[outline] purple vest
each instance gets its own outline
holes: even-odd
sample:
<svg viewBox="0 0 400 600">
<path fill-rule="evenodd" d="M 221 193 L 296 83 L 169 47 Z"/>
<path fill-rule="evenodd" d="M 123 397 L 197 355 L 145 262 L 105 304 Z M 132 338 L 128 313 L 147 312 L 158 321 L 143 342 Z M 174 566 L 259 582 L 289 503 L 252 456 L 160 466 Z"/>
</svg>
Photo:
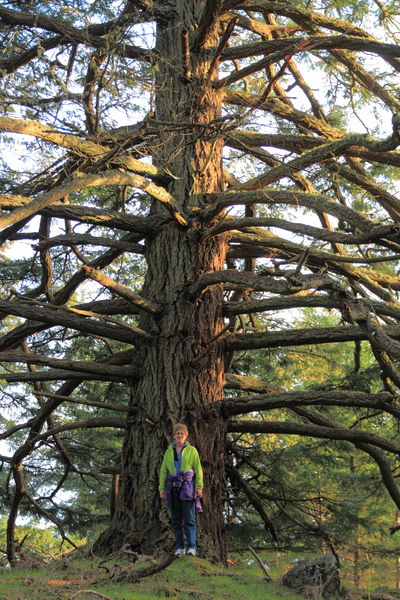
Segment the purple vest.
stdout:
<svg viewBox="0 0 400 600">
<path fill-rule="evenodd" d="M 179 496 L 180 500 L 196 501 L 196 512 L 202 512 L 202 508 L 200 502 L 195 493 L 195 488 L 194 473 L 191 469 L 185 472 L 181 471 L 175 475 L 167 474 L 166 489 L 166 494 L 165 499 L 167 507 L 172 511 L 172 497 L 173 487 L 179 488 Z"/>
</svg>

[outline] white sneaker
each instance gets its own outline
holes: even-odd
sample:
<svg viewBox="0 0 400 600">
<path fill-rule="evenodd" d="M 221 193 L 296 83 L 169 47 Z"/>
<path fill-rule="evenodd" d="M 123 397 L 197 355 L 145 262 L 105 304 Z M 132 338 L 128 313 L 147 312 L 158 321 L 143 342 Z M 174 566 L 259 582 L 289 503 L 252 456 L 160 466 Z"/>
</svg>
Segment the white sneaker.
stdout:
<svg viewBox="0 0 400 600">
<path fill-rule="evenodd" d="M 181 556 L 185 554 L 185 549 L 183 548 L 179 548 L 175 551 L 174 555 L 177 556 Z"/>
<path fill-rule="evenodd" d="M 190 547 L 189 549 L 188 547 L 187 554 L 192 556 L 196 556 L 196 549 L 192 547 Z"/>
</svg>

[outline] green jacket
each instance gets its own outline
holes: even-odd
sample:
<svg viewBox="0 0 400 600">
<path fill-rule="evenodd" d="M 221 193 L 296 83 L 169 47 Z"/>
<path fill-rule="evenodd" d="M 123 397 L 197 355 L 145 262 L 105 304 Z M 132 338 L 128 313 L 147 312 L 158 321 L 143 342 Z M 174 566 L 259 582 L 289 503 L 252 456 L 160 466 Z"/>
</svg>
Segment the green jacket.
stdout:
<svg viewBox="0 0 400 600">
<path fill-rule="evenodd" d="M 203 489 L 203 473 L 201 464 L 197 449 L 189 444 L 183 448 L 182 455 L 181 469 L 184 473 L 189 470 L 193 470 L 195 475 L 195 489 Z M 160 491 L 165 490 L 166 486 L 167 474 L 176 475 L 173 447 L 172 443 L 167 449 L 164 455 L 160 470 L 159 487 Z"/>
</svg>

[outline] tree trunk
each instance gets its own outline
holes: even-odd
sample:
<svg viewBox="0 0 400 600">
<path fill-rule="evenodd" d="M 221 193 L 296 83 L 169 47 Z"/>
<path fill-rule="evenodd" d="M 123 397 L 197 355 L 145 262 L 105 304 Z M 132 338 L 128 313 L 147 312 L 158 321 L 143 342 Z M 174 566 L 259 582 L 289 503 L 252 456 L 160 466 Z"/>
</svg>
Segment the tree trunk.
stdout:
<svg viewBox="0 0 400 600">
<path fill-rule="evenodd" d="M 150 552 L 156 544 L 163 547 L 166 533 L 170 528 L 158 497 L 158 477 L 162 456 L 171 437 L 173 423 L 182 421 L 188 424 L 191 442 L 198 448 L 205 472 L 204 511 L 198 520 L 198 538 L 200 553 L 225 563 L 226 553 L 223 531 L 223 499 L 225 495 L 224 457 L 226 425 L 218 405 L 223 395 L 222 290 L 221 286 L 213 286 L 194 299 L 187 294 L 188 285 L 202 273 L 224 269 L 227 245 L 223 235 L 202 242 L 202 224 L 192 221 L 188 228 L 175 221 L 163 226 L 147 244 L 146 257 L 148 268 L 142 296 L 164 308 L 161 316 L 144 315 L 139 326 L 151 334 L 151 340 L 145 342 L 140 358 L 141 378 L 132 394 L 132 404 L 139 410 L 130 418 L 123 450 L 121 486 L 119 500 L 111 526 L 96 543 L 95 550 L 101 552 L 113 550 L 128 542 L 135 548 Z M 221 102 L 220 93 L 212 88 L 211 64 L 217 43 L 217 22 L 208 33 L 205 44 L 196 44 L 197 26 L 206 3 L 192 0 L 177 3 L 174 18 L 158 25 L 157 43 L 160 59 L 156 66 L 156 96 L 154 122 L 172 123 L 168 132 L 161 128 L 159 142 L 154 154 L 154 162 L 172 174 L 172 182 L 169 188 L 183 214 L 202 206 L 202 193 L 222 191 L 222 139 L 211 123 L 220 116 Z M 166 213 L 164 208 L 154 204 L 153 213 Z"/>
</svg>

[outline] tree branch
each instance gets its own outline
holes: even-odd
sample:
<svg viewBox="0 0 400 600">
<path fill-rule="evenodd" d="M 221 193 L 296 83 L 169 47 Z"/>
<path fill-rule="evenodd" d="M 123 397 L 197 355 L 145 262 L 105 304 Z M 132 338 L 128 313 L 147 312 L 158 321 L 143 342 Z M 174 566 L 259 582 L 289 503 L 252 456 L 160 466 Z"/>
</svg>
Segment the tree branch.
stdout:
<svg viewBox="0 0 400 600">
<path fill-rule="evenodd" d="M 194 298 L 210 286 L 221 284 L 232 284 L 234 289 L 241 288 L 246 289 L 250 288 L 256 291 L 266 291 L 275 293 L 292 294 L 305 289 L 313 289 L 325 285 L 329 282 L 326 277 L 314 275 L 300 275 L 291 281 L 288 275 L 288 281 L 283 281 L 273 277 L 259 275 L 247 272 L 240 272 L 232 269 L 223 271 L 212 271 L 199 276 L 196 282 L 191 284 L 188 289 L 188 294 Z"/>
<path fill-rule="evenodd" d="M 129 326 L 109 324 L 105 325 L 97 322 L 93 319 L 80 316 L 67 309 L 53 306 L 52 308 L 37 306 L 20 302 L 11 302 L 0 299 L 0 312 L 6 314 L 11 314 L 33 320 L 40 321 L 52 326 L 63 326 L 83 332 L 106 337 L 127 343 L 135 344 L 141 338 L 145 338 L 150 339 L 149 334 L 139 328 Z"/>
<path fill-rule="evenodd" d="M 78 372 L 81 376 L 83 372 L 88 375 L 100 375 L 104 376 L 105 372 L 104 365 L 95 362 L 71 360 L 57 359 L 31 353 L 6 351 L 8 352 L 0 352 L 0 363 L 15 363 L 38 364 L 44 365 L 53 368 Z M 107 367 L 107 374 L 119 380 L 127 378 L 127 371 L 125 367 L 120 367 L 109 364 Z"/>
<path fill-rule="evenodd" d="M 0 17 L 3 24 L 12 25 L 20 25 L 26 27 L 33 27 L 59 34 L 63 43 L 82 43 L 99 49 L 112 50 L 117 55 L 137 59 L 142 59 L 149 60 L 151 55 L 151 51 L 127 44 L 116 45 L 115 42 L 112 46 L 109 39 L 104 39 L 99 36 L 106 36 L 109 30 L 115 27 L 116 22 L 113 21 L 106 24 L 88 27 L 81 29 L 75 28 L 58 18 L 51 17 L 41 14 L 33 14 L 15 11 L 0 6 Z M 127 25 L 132 23 L 132 15 L 125 15 L 120 22 L 121 26 L 124 22 Z"/>
<path fill-rule="evenodd" d="M 131 291 L 131 289 L 114 281 L 99 270 L 88 266 L 83 266 L 82 269 L 89 277 L 112 291 L 119 296 L 134 304 L 139 308 L 154 315 L 159 315 L 162 311 L 162 307 L 154 303 L 149 301 L 137 294 Z"/>
<path fill-rule="evenodd" d="M 358 407 L 374 408 L 391 414 L 398 419 L 400 419 L 400 409 L 397 405 L 393 403 L 393 396 L 387 392 L 372 394 L 347 390 L 317 390 L 319 391 L 300 392 L 286 392 L 263 394 L 232 399 L 228 398 L 223 401 L 222 406 L 223 411 L 228 415 L 235 415 L 266 410 L 274 410 L 278 408 L 286 408 L 290 409 L 300 406 L 310 406 L 314 405 L 323 406 L 335 406 Z"/>
<path fill-rule="evenodd" d="M 258 190 L 246 192 L 233 192 L 231 191 L 218 194 L 207 194 L 206 201 L 209 207 L 198 212 L 197 216 L 206 222 L 225 208 L 232 206 L 252 204 L 264 204 L 271 205 L 282 204 L 290 206 L 301 206 L 325 212 L 345 221 L 362 231 L 367 232 L 378 225 L 362 213 L 333 201 L 327 196 L 320 194 L 311 194 L 302 192 L 271 190 Z"/>
<path fill-rule="evenodd" d="M 0 228 L 4 228 L 36 213 L 51 204 L 72 193 L 88 187 L 94 187 L 108 185 L 112 185 L 123 186 L 127 185 L 141 189 L 161 202 L 175 219 L 182 225 L 187 225 L 186 219 L 181 215 L 174 199 L 165 189 L 158 186 L 139 175 L 132 173 L 125 173 L 115 170 L 111 170 L 100 173 L 87 174 L 77 173 L 68 179 L 61 185 L 56 187 L 52 190 L 38 195 L 36 199 L 32 200 L 27 204 L 16 209 L 7 216 L 0 217 Z"/>
<path fill-rule="evenodd" d="M 359 430 L 351 430 L 339 427 L 334 427 L 318 426 L 300 423 L 283 422 L 273 421 L 237 421 L 233 420 L 228 423 L 228 432 L 241 433 L 267 433 L 295 435 L 320 438 L 324 439 L 348 441 L 354 444 L 360 443 L 364 443 L 379 447 L 388 452 L 398 455 L 400 452 L 400 445 L 392 441 L 368 432 Z"/>
<path fill-rule="evenodd" d="M 315 328 L 286 329 L 274 332 L 237 333 L 230 336 L 225 339 L 225 344 L 228 350 L 245 350 L 261 348 L 268 348 L 294 346 L 313 344 L 333 343 L 368 339 L 368 334 L 358 327 L 346 326 Z M 382 329 L 388 335 L 396 339 L 400 339 L 400 326 L 387 326 Z"/>
<path fill-rule="evenodd" d="M 39 211 L 39 214 L 47 215 L 58 218 L 69 219 L 98 226 L 118 229 L 149 236 L 153 236 L 158 227 L 170 220 L 170 218 L 161 218 L 154 215 L 150 216 L 135 216 L 120 212 L 89 207 L 64 204 L 55 202 L 55 203 Z M 0 194 L 0 208 L 4 210 L 9 210 L 16 207 L 23 207 L 32 202 L 32 198 L 25 197 L 20 195 L 16 196 L 8 194 Z M 109 243 L 109 247 L 117 249 L 119 254 L 124 249 Z"/>
<path fill-rule="evenodd" d="M 227 474 L 233 484 L 238 486 L 245 494 L 254 508 L 258 513 L 264 523 L 265 529 L 269 531 L 274 541 L 278 541 L 277 535 L 273 524 L 270 518 L 266 512 L 262 501 L 250 485 L 243 479 L 238 470 L 231 465 L 227 465 Z"/>
<path fill-rule="evenodd" d="M 97 163 L 112 153 L 112 157 L 107 160 L 112 161 L 113 165 L 125 168 L 140 175 L 154 179 L 160 179 L 166 176 L 155 166 L 134 158 L 125 152 L 122 144 L 119 146 L 114 143 L 112 148 L 95 142 L 90 139 L 81 138 L 73 134 L 62 132 L 58 132 L 52 127 L 33 120 L 21 119 L 15 119 L 8 117 L 0 117 L 0 131 L 33 136 L 69 150 L 79 157 L 89 157 Z"/>
<path fill-rule="evenodd" d="M 400 48 L 395 44 L 391 44 L 380 42 L 371 38 L 343 35 L 338 36 L 327 36 L 291 37 L 270 40 L 228 48 L 223 51 L 222 58 L 226 60 L 231 60 L 252 57 L 263 54 L 269 54 L 281 50 L 285 50 L 289 52 L 293 45 L 304 45 L 304 50 L 306 53 L 308 48 L 312 51 L 316 46 L 319 50 L 336 49 L 343 49 L 355 51 L 372 53 L 384 58 L 390 57 L 395 58 L 400 58 Z"/>
</svg>

